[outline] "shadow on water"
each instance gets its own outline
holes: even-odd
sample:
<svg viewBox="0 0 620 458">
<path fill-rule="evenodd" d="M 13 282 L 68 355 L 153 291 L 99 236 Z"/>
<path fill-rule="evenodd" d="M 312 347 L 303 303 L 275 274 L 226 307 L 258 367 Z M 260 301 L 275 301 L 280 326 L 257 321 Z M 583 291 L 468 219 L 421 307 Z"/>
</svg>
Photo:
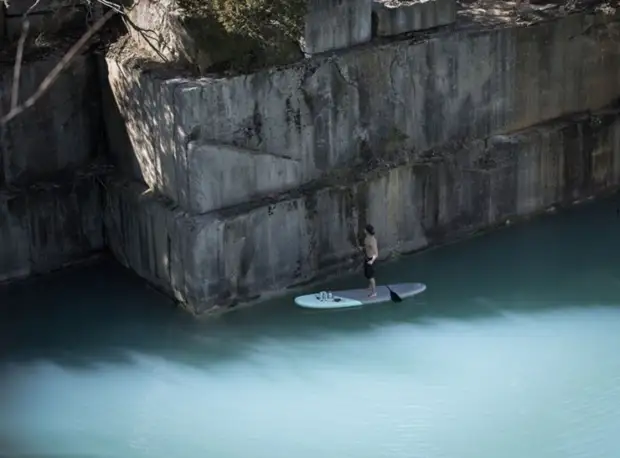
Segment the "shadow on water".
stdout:
<svg viewBox="0 0 620 458">
<path fill-rule="evenodd" d="M 113 262 L 52 275 L 44 279 L 15 285 L 0 290 L 0 364 L 45 360 L 74 369 L 92 369 L 103 363 L 133 365 L 132 353 L 154 356 L 198 367 L 239 359 L 252 352 L 261 342 L 268 341 L 285 347 L 296 342 L 317 342 L 335 335 L 361 334 L 395 324 L 408 324 L 413 327 L 432 326 L 447 320 L 469 321 L 498 318 L 517 313 L 532 315 L 568 307 L 619 306 L 620 270 L 618 260 L 620 217 L 617 213 L 617 202 L 615 198 L 589 204 L 559 215 L 544 217 L 533 223 L 500 231 L 465 242 L 429 251 L 381 266 L 378 274 L 392 282 L 421 281 L 428 285 L 428 290 L 416 298 L 404 302 L 336 312 L 314 312 L 293 307 L 291 295 L 247 309 L 240 309 L 211 322 L 195 321 Z M 336 289 L 363 286 L 363 277 L 351 275 L 320 287 Z"/>
</svg>

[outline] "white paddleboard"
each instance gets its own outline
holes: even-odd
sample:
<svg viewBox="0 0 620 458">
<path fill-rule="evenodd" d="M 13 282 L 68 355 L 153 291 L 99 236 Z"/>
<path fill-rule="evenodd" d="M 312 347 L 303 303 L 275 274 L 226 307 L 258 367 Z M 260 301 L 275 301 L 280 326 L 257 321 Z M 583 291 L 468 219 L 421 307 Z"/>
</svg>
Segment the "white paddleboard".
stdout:
<svg viewBox="0 0 620 458">
<path fill-rule="evenodd" d="M 329 309 L 355 307 L 359 307 L 364 305 L 382 303 L 390 301 L 390 292 L 386 286 L 381 285 L 376 287 L 377 296 L 369 297 L 369 289 L 355 289 L 329 292 L 325 291 L 296 297 L 294 301 L 296 305 L 306 308 L 321 309 Z M 403 299 L 414 296 L 426 290 L 426 285 L 422 283 L 400 283 L 388 285 L 390 289 Z"/>
</svg>

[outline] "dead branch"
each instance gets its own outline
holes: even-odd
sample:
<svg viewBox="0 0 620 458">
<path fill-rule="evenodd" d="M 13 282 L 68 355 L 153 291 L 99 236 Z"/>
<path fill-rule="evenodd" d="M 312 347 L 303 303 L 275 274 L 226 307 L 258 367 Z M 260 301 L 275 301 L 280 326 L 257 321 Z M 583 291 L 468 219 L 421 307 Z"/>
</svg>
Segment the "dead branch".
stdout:
<svg viewBox="0 0 620 458">
<path fill-rule="evenodd" d="M 3 126 L 9 122 L 24 111 L 33 106 L 50 87 L 56 80 L 62 71 L 66 68 L 85 45 L 105 24 L 112 16 L 119 11 L 112 9 L 94 23 L 68 51 L 42 82 L 34 93 L 24 102 L 15 106 L 11 105 L 10 111 L 5 115 L 0 118 L 0 126 Z M 16 86 L 15 80 L 13 86 L 14 90 Z M 19 69 L 15 71 L 19 74 Z M 18 61 L 15 65 L 18 66 Z"/>
<path fill-rule="evenodd" d="M 10 110 L 13 110 L 17 108 L 19 93 L 19 87 L 21 75 L 21 68 L 25 44 L 30 25 L 28 18 L 28 16 L 37 6 L 41 0 L 36 0 L 25 12 L 23 16 L 22 27 L 22 31 L 18 43 L 16 55 L 16 61 L 14 67 Z"/>
<path fill-rule="evenodd" d="M 142 28 L 130 20 L 123 7 L 109 0 L 96 0 L 101 4 L 109 8 L 108 12 L 90 27 L 82 36 L 67 52 L 60 61 L 41 83 L 35 92 L 23 103 L 19 105 L 19 90 L 24 50 L 30 24 L 28 17 L 29 13 L 39 4 L 41 0 L 36 0 L 23 15 L 22 24 L 22 32 L 19 39 L 16 54 L 15 64 L 13 70 L 13 77 L 10 108 L 8 113 L 4 115 L 0 112 L 0 127 L 5 125 L 21 113 L 34 105 L 56 80 L 62 71 L 66 68 L 94 34 L 98 32 L 114 14 L 120 14 L 127 28 L 131 27 L 143 36 L 151 48 L 165 61 L 165 57 L 160 53 L 152 43 L 148 34 L 154 34 L 154 31 Z"/>
<path fill-rule="evenodd" d="M 19 91 L 19 87 L 21 76 L 21 71 L 24 48 L 30 24 L 29 20 L 25 18 L 22 23 L 22 33 L 21 33 L 17 48 L 16 57 L 13 74 L 12 91 L 10 109 L 11 111 L 16 109 L 18 105 Z"/>
</svg>

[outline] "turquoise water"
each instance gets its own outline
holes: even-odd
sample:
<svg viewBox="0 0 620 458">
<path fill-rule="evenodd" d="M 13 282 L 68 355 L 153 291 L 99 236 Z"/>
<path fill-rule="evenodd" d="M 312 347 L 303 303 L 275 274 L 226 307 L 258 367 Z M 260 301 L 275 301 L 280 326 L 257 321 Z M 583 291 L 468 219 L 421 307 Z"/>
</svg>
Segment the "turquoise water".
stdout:
<svg viewBox="0 0 620 458">
<path fill-rule="evenodd" d="M 133 457 L 304 458 L 559 458 L 580 457 L 617 458 L 620 450 L 620 289 L 620 222 L 615 201 L 610 200 L 381 266 L 382 281 L 423 281 L 429 289 L 412 301 L 337 312 L 313 312 L 294 308 L 291 296 L 229 314 L 211 323 L 195 322 L 169 306 L 168 302 L 111 262 L 0 290 L 0 456 Z M 360 286 L 358 276 L 339 280 L 338 286 Z"/>
</svg>

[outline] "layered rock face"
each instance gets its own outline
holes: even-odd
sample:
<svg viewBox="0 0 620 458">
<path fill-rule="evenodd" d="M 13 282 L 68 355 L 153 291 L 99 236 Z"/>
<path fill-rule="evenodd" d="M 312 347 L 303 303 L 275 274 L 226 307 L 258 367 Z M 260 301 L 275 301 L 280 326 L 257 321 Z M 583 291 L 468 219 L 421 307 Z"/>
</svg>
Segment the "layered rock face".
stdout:
<svg viewBox="0 0 620 458">
<path fill-rule="evenodd" d="M 95 10 L 99 11 L 98 7 L 82 0 L 11 0 L 0 2 L 0 44 L 5 45 L 10 42 L 17 41 L 22 33 L 22 21 L 25 13 L 28 13 L 30 34 L 51 35 L 57 35 L 59 31 L 70 29 L 82 28 L 87 21 L 87 12 L 90 8 L 91 13 Z"/>
<path fill-rule="evenodd" d="M 100 251 L 104 245 L 101 189 L 97 163 L 104 140 L 94 60 L 88 56 L 78 56 L 36 106 L 10 121 L 0 133 L 0 281 L 12 280 L 50 271 L 80 260 Z M 58 57 L 40 61 L 27 62 L 23 65 L 20 92 L 23 97 L 32 94 L 57 63 Z M 4 114 L 10 108 L 13 65 L 0 66 L 0 105 Z"/>
<path fill-rule="evenodd" d="M 525 27 L 476 27 L 447 0 L 422 2 L 311 0 L 292 33 L 272 32 L 270 46 L 257 47 L 256 38 L 238 41 L 237 53 L 290 64 L 232 76 L 179 77 L 171 65 L 163 72 L 111 54 L 97 62 L 95 56 L 79 56 L 37 105 L 3 127 L 0 139 L 0 281 L 44 273 L 109 248 L 121 262 L 198 314 L 252 299 L 264 293 L 340 272 L 358 264 L 354 245 L 363 225 L 370 222 L 378 229 L 382 257 L 409 252 L 606 191 L 620 185 L 619 51 L 620 23 L 614 15 L 580 13 Z M 172 3 L 160 2 L 151 10 L 148 2 L 131 11 L 136 22 L 157 23 L 165 46 L 152 50 L 175 62 L 213 69 L 231 57 L 230 34 L 222 24 L 206 27 L 211 17 L 192 18 L 171 12 Z M 59 59 L 56 54 L 40 61 L 26 61 L 22 70 L 20 94 L 31 94 Z M 9 109 L 13 67 L 9 61 L 0 70 L 0 102 L 3 112 Z M 116 169 L 112 177 L 101 175 L 103 152 Z"/>
<path fill-rule="evenodd" d="M 361 226 L 371 221 L 377 228 L 383 256 L 410 251 L 609 189 L 618 184 L 620 165 L 618 154 L 618 113 L 612 102 L 620 95 L 618 57 L 619 24 L 614 17 L 581 13 L 532 26 L 479 29 L 464 24 L 449 32 L 440 28 L 417 37 L 317 56 L 289 66 L 232 77 L 169 78 L 108 56 L 106 63 L 110 90 L 105 97 L 108 135 L 118 174 L 107 186 L 105 218 L 110 247 L 123 263 L 198 313 L 254 298 L 263 293 L 336 272 L 356 263 L 353 243 Z M 375 28 L 382 19 L 375 6 Z"/>
</svg>

